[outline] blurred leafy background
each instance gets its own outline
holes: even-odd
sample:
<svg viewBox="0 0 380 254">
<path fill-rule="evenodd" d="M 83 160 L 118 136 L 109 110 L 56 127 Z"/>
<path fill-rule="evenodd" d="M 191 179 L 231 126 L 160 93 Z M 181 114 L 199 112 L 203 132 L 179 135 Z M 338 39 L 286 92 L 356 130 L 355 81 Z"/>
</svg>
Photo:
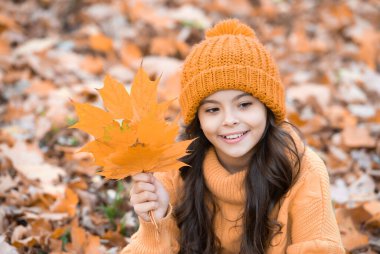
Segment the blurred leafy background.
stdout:
<svg viewBox="0 0 380 254">
<path fill-rule="evenodd" d="M 0 7 L 0 249 L 2 254 L 29 253 L 117 253 L 129 240 L 139 225 L 129 203 L 129 178 L 122 181 L 106 181 L 97 175 L 90 155 L 75 152 L 92 138 L 78 130 L 66 128 L 77 121 L 70 100 L 103 106 L 96 88 L 100 88 L 105 74 L 109 74 L 124 84 L 128 88 L 141 62 L 152 78 L 162 76 L 159 89 L 159 101 L 178 97 L 180 67 L 191 47 L 202 39 L 205 30 L 221 19 L 235 17 L 250 25 L 277 61 L 283 82 L 287 89 L 287 101 L 288 119 L 300 128 L 307 142 L 324 159 L 330 174 L 332 199 L 345 248 L 348 253 L 378 253 L 380 249 L 380 204 L 379 200 L 380 176 L 380 2 L 376 0 L 315 1 L 254 0 L 48 0 L 3 0 Z M 169 113 L 175 115 L 179 112 L 178 102 L 174 102 Z"/>
</svg>

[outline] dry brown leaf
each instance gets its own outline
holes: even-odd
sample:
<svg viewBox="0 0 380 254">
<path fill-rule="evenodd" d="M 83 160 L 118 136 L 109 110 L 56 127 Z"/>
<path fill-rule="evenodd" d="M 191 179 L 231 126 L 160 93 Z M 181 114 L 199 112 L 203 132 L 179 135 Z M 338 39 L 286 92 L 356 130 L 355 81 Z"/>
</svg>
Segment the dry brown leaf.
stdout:
<svg viewBox="0 0 380 254">
<path fill-rule="evenodd" d="M 15 227 L 14 232 L 13 230 L 11 241 L 12 245 L 18 248 L 28 247 L 32 247 L 37 244 L 38 244 L 39 240 L 39 238 L 38 237 L 30 236 L 30 227 L 25 227 L 21 225 Z"/>
<path fill-rule="evenodd" d="M 157 12 L 155 8 L 150 4 L 140 0 L 135 0 L 137 1 L 129 1 L 127 6 L 125 6 L 128 13 L 128 16 L 134 21 L 143 21 L 153 26 L 158 29 L 163 29 L 169 27 L 172 22 L 167 16 L 157 14 Z"/>
<path fill-rule="evenodd" d="M 375 232 L 379 229 L 380 225 L 380 213 L 377 214 L 373 216 L 368 220 L 365 223 L 365 225 L 366 229 L 370 230 L 374 230 Z"/>
<path fill-rule="evenodd" d="M 80 65 L 81 69 L 85 70 L 90 73 L 95 74 L 100 74 L 103 72 L 104 66 L 104 60 L 100 57 L 90 55 L 86 55 L 82 61 Z"/>
<path fill-rule="evenodd" d="M 311 50 L 311 46 L 310 41 L 306 34 L 304 26 L 305 25 L 301 22 L 296 24 L 296 27 L 290 36 L 288 42 L 289 42 L 291 46 L 290 46 L 295 52 L 304 53 L 308 52 Z"/>
<path fill-rule="evenodd" d="M 109 38 L 106 36 L 102 34 L 96 34 L 91 36 L 90 35 L 89 42 L 90 46 L 93 50 L 102 52 L 107 53 L 111 52 L 113 49 L 113 41 Z"/>
<path fill-rule="evenodd" d="M 376 200 L 372 200 L 374 201 L 370 201 L 363 204 L 363 208 L 372 216 L 376 215 L 376 214 L 380 213 L 380 201 Z"/>
<path fill-rule="evenodd" d="M 226 1 L 218 0 L 214 0 L 216 1 L 204 1 L 205 6 L 204 9 L 213 13 L 218 12 L 223 14 L 227 16 L 244 15 L 248 15 L 252 14 L 252 16 L 256 16 L 252 12 L 256 9 L 252 6 L 251 2 L 247 0 L 235 0 L 232 5 L 230 2 Z M 268 2 L 267 1 L 263 2 L 263 8 L 256 8 L 257 12 L 268 17 L 270 17 L 275 14 L 272 12 L 276 12 L 276 8 L 272 8 L 270 7 L 274 7 L 269 4 L 271 3 L 265 4 Z"/>
<path fill-rule="evenodd" d="M 100 238 L 97 236 L 96 236 L 89 234 L 87 238 L 87 242 L 84 248 L 84 254 L 100 254 L 105 253 L 102 251 L 102 247 L 100 243 Z"/>
<path fill-rule="evenodd" d="M 122 47 L 120 51 L 120 56 L 122 61 L 125 66 L 130 67 L 134 62 L 141 61 L 143 55 L 140 49 L 136 44 L 129 42 L 124 42 Z"/>
<path fill-rule="evenodd" d="M 369 148 L 374 148 L 376 144 L 376 140 L 372 137 L 371 137 L 368 129 L 364 127 L 348 126 L 346 127 L 345 127 L 342 133 L 342 140 L 344 145 L 349 148 L 358 148 L 362 147 Z"/>
<path fill-rule="evenodd" d="M 356 126 L 358 121 L 358 119 L 350 113 L 347 109 L 342 106 L 338 105 L 334 105 L 330 107 L 328 107 L 326 112 L 326 116 L 328 119 L 332 128 L 337 128 L 342 129 L 349 126 Z"/>
<path fill-rule="evenodd" d="M 5 176 L 0 175 L 0 196 L 5 196 L 8 190 L 18 186 L 19 182 L 17 178 L 13 179 L 9 174 L 3 175 Z"/>
<path fill-rule="evenodd" d="M 8 16 L 3 14 L 0 14 L 0 34 L 4 31 L 8 29 L 19 29 L 19 25 L 18 27 L 17 23 L 14 18 Z"/>
<path fill-rule="evenodd" d="M 367 120 L 374 123 L 380 124 L 380 109 L 377 109 L 375 115 L 372 117 Z"/>
<path fill-rule="evenodd" d="M 344 246 L 347 251 L 351 251 L 357 248 L 363 247 L 368 245 L 368 236 L 362 233 L 357 230 L 349 213 L 349 211 L 343 208 L 339 208 L 335 210 L 335 211 L 337 222 L 340 230 L 342 241 Z"/>
<path fill-rule="evenodd" d="M 154 37 L 152 41 L 150 47 L 150 52 L 152 55 L 167 56 L 172 56 L 176 54 L 177 50 L 176 43 L 175 39 L 166 37 Z"/>
<path fill-rule="evenodd" d="M 354 21 L 354 16 L 352 11 L 348 4 L 344 2 L 342 2 L 338 4 L 330 4 L 326 5 L 324 9 L 322 14 L 322 18 L 324 18 L 324 24 L 325 24 L 329 27 L 337 30 L 345 26 L 353 23 Z"/>
<path fill-rule="evenodd" d="M 307 121 L 301 119 L 298 113 L 296 112 L 288 112 L 287 117 L 290 122 L 294 124 L 298 127 L 300 127 L 304 126 L 307 122 Z"/>
<path fill-rule="evenodd" d="M 64 195 L 59 198 L 51 207 L 51 211 L 56 212 L 68 213 L 71 216 L 75 216 L 76 212 L 76 207 L 77 205 L 79 200 L 77 195 L 74 191 L 69 188 L 67 188 Z"/>
<path fill-rule="evenodd" d="M 51 238 L 58 239 L 64 234 L 65 234 L 65 233 L 67 229 L 66 227 L 59 227 L 55 229 L 50 235 Z"/>
<path fill-rule="evenodd" d="M 31 86 L 30 86 L 24 91 L 28 94 L 35 94 L 41 97 L 47 97 L 51 91 L 55 90 L 57 88 L 55 84 L 52 81 L 48 80 L 36 80 L 32 82 Z"/>
<path fill-rule="evenodd" d="M 0 40 L 0 55 L 7 55 L 11 53 L 11 48 L 9 42 L 8 42 L 5 40 Z"/>
<path fill-rule="evenodd" d="M 85 231 L 85 229 L 79 226 L 78 227 L 78 222 L 75 218 L 71 226 L 71 241 L 72 242 L 67 245 L 67 249 L 70 253 L 91 254 L 99 254 L 103 253 L 100 242 L 100 238 L 91 234 L 90 233 Z"/>
<path fill-rule="evenodd" d="M 66 175 L 65 171 L 61 168 L 45 162 L 43 156 L 42 152 L 39 147 L 34 144 L 27 144 L 19 140 L 12 148 L 10 148 L 0 143 L 0 149 L 6 157 L 7 157 L 11 160 L 13 165 L 18 172 L 23 176 L 32 181 L 38 180 L 41 184 L 41 187 L 45 193 L 57 194 L 60 190 L 60 188 L 57 184 L 59 177 Z"/>
<path fill-rule="evenodd" d="M 371 70 L 376 70 L 377 58 L 378 52 L 379 54 L 379 50 L 378 46 L 380 42 L 380 34 L 377 30 L 370 28 L 372 29 L 368 29 L 361 32 L 360 36 L 354 36 L 354 40 L 359 44 L 360 49 L 357 53 L 357 59 L 358 59 L 366 63 Z"/>
<path fill-rule="evenodd" d="M 68 187 L 71 189 L 77 189 L 86 190 L 88 189 L 88 185 L 87 184 L 84 180 L 83 178 L 77 178 L 68 183 Z"/>
<path fill-rule="evenodd" d="M 105 239 L 109 241 L 109 245 L 113 246 L 117 246 L 121 248 L 123 248 L 127 243 L 125 239 L 119 232 L 120 231 L 120 227 L 118 224 L 118 227 L 116 231 L 107 231 L 102 237 L 102 239 Z"/>
<path fill-rule="evenodd" d="M 76 225 L 72 225 L 71 230 L 72 248 L 78 253 L 83 253 L 83 249 L 85 248 L 86 240 L 87 242 L 86 235 L 86 231 L 82 228 Z"/>
<path fill-rule="evenodd" d="M 320 115 L 315 115 L 312 118 L 307 120 L 305 125 L 304 125 L 301 127 L 300 128 L 303 134 L 306 135 L 317 133 L 321 131 L 323 129 L 328 126 L 328 123 L 324 116 Z"/>
</svg>

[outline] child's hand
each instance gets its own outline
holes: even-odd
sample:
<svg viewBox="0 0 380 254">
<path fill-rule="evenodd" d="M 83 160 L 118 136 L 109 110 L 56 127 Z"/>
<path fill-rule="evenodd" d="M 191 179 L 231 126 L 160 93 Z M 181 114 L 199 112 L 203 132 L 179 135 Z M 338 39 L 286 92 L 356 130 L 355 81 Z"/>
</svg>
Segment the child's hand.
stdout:
<svg viewBox="0 0 380 254">
<path fill-rule="evenodd" d="M 147 173 L 140 173 L 132 176 L 133 184 L 130 193 L 131 196 L 130 201 L 133 206 L 135 211 L 137 215 L 145 221 L 149 222 L 150 218 L 148 212 L 152 210 L 154 214 L 155 219 L 159 220 L 165 216 L 167 212 L 169 203 L 169 195 L 168 193 L 160 181 L 151 174 Z"/>
</svg>

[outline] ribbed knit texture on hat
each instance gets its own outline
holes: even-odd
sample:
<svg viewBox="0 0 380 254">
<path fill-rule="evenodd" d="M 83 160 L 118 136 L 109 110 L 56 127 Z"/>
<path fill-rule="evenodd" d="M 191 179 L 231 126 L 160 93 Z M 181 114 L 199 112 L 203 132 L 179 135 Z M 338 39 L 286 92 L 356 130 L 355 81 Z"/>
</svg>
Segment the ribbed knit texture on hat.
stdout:
<svg viewBox="0 0 380 254">
<path fill-rule="evenodd" d="M 182 114 L 185 124 L 189 124 L 194 118 L 201 101 L 208 96 L 218 91 L 226 89 L 234 89 L 243 91 L 252 94 L 273 111 L 277 122 L 284 121 L 286 112 L 285 105 L 284 90 L 276 64 L 269 53 L 258 40 L 253 30 L 246 25 L 235 19 L 229 19 L 220 22 L 206 32 L 206 38 L 198 44 L 194 46 L 184 62 L 183 69 L 181 76 L 181 91 L 179 100 Z"/>
</svg>

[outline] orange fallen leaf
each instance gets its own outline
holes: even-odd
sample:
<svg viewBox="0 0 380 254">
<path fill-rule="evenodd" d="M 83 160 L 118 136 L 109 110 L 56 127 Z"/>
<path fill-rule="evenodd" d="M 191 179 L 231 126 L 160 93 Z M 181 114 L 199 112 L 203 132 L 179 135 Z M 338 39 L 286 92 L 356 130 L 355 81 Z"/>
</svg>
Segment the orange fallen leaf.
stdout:
<svg viewBox="0 0 380 254">
<path fill-rule="evenodd" d="M 102 58 L 94 56 L 88 55 L 83 60 L 80 65 L 82 69 L 83 69 L 90 73 L 94 74 L 98 74 L 102 73 L 104 65 L 104 61 Z"/>
<path fill-rule="evenodd" d="M 0 40 L 0 55 L 6 55 L 10 53 L 11 51 L 10 43 L 5 40 Z"/>
<path fill-rule="evenodd" d="M 337 30 L 345 26 L 354 22 L 354 15 L 351 9 L 348 4 L 343 2 L 344 3 L 336 4 L 327 4 L 323 11 L 327 14 L 323 17 L 325 18 L 325 22 L 324 23 L 329 27 L 333 28 Z"/>
<path fill-rule="evenodd" d="M 338 105 L 332 105 L 331 107 L 327 108 L 326 112 L 326 116 L 328 119 L 331 127 L 335 128 L 339 128 L 342 129 L 347 126 L 353 126 L 357 125 L 358 119 L 349 112 L 345 107 Z"/>
<path fill-rule="evenodd" d="M 17 248 L 29 247 L 33 247 L 35 245 L 39 244 L 39 237 L 37 236 L 31 236 L 30 233 L 30 226 L 25 227 L 21 225 L 20 225 L 16 227 L 15 227 L 13 232 L 12 234 L 11 241 L 12 245 L 16 247 Z"/>
<path fill-rule="evenodd" d="M 380 213 L 377 214 L 373 216 L 373 217 L 366 221 L 364 225 L 366 229 L 371 231 L 372 230 L 378 230 L 378 229 L 380 226 Z"/>
<path fill-rule="evenodd" d="M 73 249 L 77 251 L 78 253 L 82 251 L 80 251 L 84 246 L 86 242 L 86 231 L 82 228 L 77 225 L 73 225 L 71 229 L 71 235 L 72 245 Z"/>
<path fill-rule="evenodd" d="M 138 0 L 136 1 L 127 1 L 127 5 L 125 5 L 125 8 L 128 16 L 133 22 L 138 21 L 147 23 L 153 26 L 155 29 L 160 30 L 169 27 L 172 22 L 170 18 L 171 17 L 169 17 L 165 15 L 161 15 L 156 11 L 158 10 L 151 5 L 152 4 L 146 3 L 145 2 L 145 1 Z"/>
<path fill-rule="evenodd" d="M 10 17 L 6 15 L 2 14 L 0 14 L 0 33 L 4 31 L 5 30 L 10 29 L 15 30 L 19 30 L 20 28 L 14 18 L 15 17 Z"/>
<path fill-rule="evenodd" d="M 100 238 L 91 234 L 90 233 L 85 231 L 85 229 L 79 226 L 78 225 L 78 219 L 76 218 L 72 221 L 71 226 L 70 234 L 71 236 L 71 243 L 66 244 L 66 248 L 69 253 L 94 254 L 98 254 L 103 253 L 101 250 Z"/>
<path fill-rule="evenodd" d="M 88 186 L 86 182 L 81 178 L 78 178 L 68 183 L 68 187 L 70 187 L 72 189 L 76 189 L 87 190 L 88 188 Z"/>
<path fill-rule="evenodd" d="M 52 81 L 48 80 L 38 80 L 32 82 L 31 86 L 24 90 L 28 94 L 36 94 L 41 97 L 46 97 L 48 96 L 50 92 L 54 91 L 56 88 L 55 84 Z"/>
<path fill-rule="evenodd" d="M 63 235 L 64 235 L 67 229 L 68 228 L 62 227 L 58 227 L 60 228 L 56 228 L 51 234 L 50 237 L 54 239 L 58 239 L 59 238 Z"/>
<path fill-rule="evenodd" d="M 97 236 L 96 236 L 89 234 L 87 238 L 87 243 L 84 248 L 84 254 L 99 254 L 103 253 L 101 250 L 100 238 Z"/>
<path fill-rule="evenodd" d="M 376 141 L 373 137 L 372 138 L 368 129 L 364 127 L 348 126 L 343 130 L 342 135 L 343 144 L 348 147 L 351 148 L 358 148 L 362 147 L 373 148 L 376 146 Z"/>
<path fill-rule="evenodd" d="M 102 34 L 94 34 L 96 35 L 92 35 L 89 39 L 90 47 L 94 50 L 107 53 L 108 52 L 112 51 L 113 47 L 113 43 L 111 39 Z"/>
<path fill-rule="evenodd" d="M 69 188 L 67 188 L 65 192 L 65 195 L 63 196 L 59 199 L 52 205 L 51 210 L 54 212 L 58 212 L 67 213 L 71 216 L 74 216 L 76 212 L 76 207 L 78 203 L 78 199 L 79 201 L 77 194 Z"/>
<path fill-rule="evenodd" d="M 335 211 L 337 222 L 340 230 L 343 246 L 344 244 L 345 249 L 349 251 L 350 252 L 355 249 L 358 248 L 369 245 L 368 244 L 368 236 L 364 234 L 357 230 L 355 226 L 352 218 L 348 210 L 344 208 L 340 208 Z"/>
<path fill-rule="evenodd" d="M 135 61 L 137 61 L 142 58 L 142 53 L 139 47 L 135 44 L 127 42 L 125 42 L 122 47 L 120 51 L 120 56 L 122 61 L 124 65 L 129 66 Z"/>
<path fill-rule="evenodd" d="M 176 47 L 176 43 L 175 39 L 166 37 L 157 37 L 152 40 L 150 49 L 150 53 L 154 55 L 165 56 L 170 56 L 175 55 L 177 51 Z"/>
<path fill-rule="evenodd" d="M 361 60 L 367 64 L 372 70 L 376 70 L 377 61 L 376 57 L 378 54 L 378 48 L 375 46 L 379 44 L 380 39 L 380 35 L 377 31 L 369 30 L 370 31 L 365 31 L 361 40 L 360 41 L 360 49 L 357 55 L 357 58 Z"/>
<path fill-rule="evenodd" d="M 106 232 L 101 238 L 109 241 L 111 246 L 116 246 L 121 247 L 121 248 L 127 244 L 127 243 L 124 237 L 119 233 L 120 231 L 120 224 L 118 224 L 117 229 L 116 231 L 111 231 L 111 230 Z"/>
</svg>

